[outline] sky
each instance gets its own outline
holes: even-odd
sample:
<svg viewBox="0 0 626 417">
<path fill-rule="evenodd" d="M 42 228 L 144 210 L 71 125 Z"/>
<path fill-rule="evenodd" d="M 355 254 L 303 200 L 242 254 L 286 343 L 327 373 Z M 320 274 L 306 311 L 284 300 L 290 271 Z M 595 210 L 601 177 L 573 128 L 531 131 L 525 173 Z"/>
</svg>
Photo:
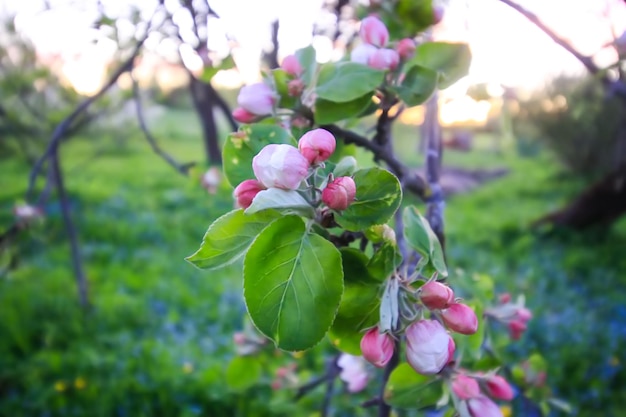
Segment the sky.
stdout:
<svg viewBox="0 0 626 417">
<path fill-rule="evenodd" d="M 435 33 L 436 39 L 468 42 L 472 48 L 473 59 L 469 77 L 455 88 L 462 89 L 475 82 L 485 82 L 529 89 L 541 88 L 553 76 L 562 73 L 584 73 L 580 63 L 519 14 L 497 0 L 447 0 L 444 21 L 437 26 Z M 315 21 L 320 18 L 320 8 L 323 0 L 212 0 L 211 5 L 220 15 L 219 21 L 213 21 L 210 48 L 224 53 L 229 49 L 224 37 L 224 31 L 234 38 L 240 47 L 237 58 L 244 82 L 250 82 L 258 77 L 257 61 L 262 49 L 268 46 L 269 38 L 268 28 L 272 20 L 279 18 L 281 23 L 279 39 L 283 56 L 313 41 L 323 59 L 328 59 L 328 45 L 320 39 L 311 39 L 311 30 Z M 68 59 L 82 55 L 101 65 L 114 50 L 115 45 L 104 38 L 92 43 L 95 33 L 85 22 L 90 22 L 95 12 L 95 1 L 49 0 L 58 10 L 51 12 L 40 13 L 42 0 L 0 0 L 0 13 L 18 12 L 17 25 L 45 53 L 59 53 Z M 616 59 L 615 51 L 601 47 L 612 40 L 611 26 L 618 36 L 626 29 L 626 7 L 623 0 L 517 0 L 521 4 L 533 11 L 547 24 L 586 54 L 594 55 L 599 62 L 608 63 Z M 101 0 L 112 16 L 124 16 L 133 0 Z M 135 0 L 148 16 L 156 0 Z M 75 63 L 74 74 L 84 73 L 85 69 Z"/>
</svg>

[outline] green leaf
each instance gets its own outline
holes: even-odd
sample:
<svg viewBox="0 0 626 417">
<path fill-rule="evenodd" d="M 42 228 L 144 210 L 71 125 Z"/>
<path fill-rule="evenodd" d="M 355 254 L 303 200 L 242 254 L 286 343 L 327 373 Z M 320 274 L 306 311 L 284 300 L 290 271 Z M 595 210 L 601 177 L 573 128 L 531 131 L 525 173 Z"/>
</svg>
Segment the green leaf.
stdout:
<svg viewBox="0 0 626 417">
<path fill-rule="evenodd" d="M 379 321 L 380 289 L 381 285 L 369 273 L 367 266 L 368 259 L 366 255 L 354 248 L 342 248 L 341 252 L 345 286 L 338 313 L 329 332 L 329 338 L 332 344 L 342 351 L 354 355 L 361 355 L 360 344 L 364 329 L 374 326 Z"/>
<path fill-rule="evenodd" d="M 276 220 L 261 232 L 249 249 L 244 262 L 244 296 L 250 317 L 255 325 L 261 332 L 274 341 L 279 348 L 291 351 L 308 349 L 320 341 L 324 336 L 332 324 L 339 306 L 343 289 L 343 272 L 340 253 L 332 243 L 315 234 L 309 234 L 302 219 L 297 216 L 289 215 Z"/>
<path fill-rule="evenodd" d="M 407 72 L 401 85 L 395 88 L 394 89 L 406 105 L 410 106 L 414 106 L 422 104 L 430 97 L 437 87 L 437 81 L 438 75 L 436 71 L 419 65 L 413 65 Z"/>
<path fill-rule="evenodd" d="M 367 266 L 372 276 L 373 276 L 381 282 L 390 276 L 402 262 L 402 256 L 399 251 L 397 246 L 394 244 L 386 241 L 373 255 Z"/>
<path fill-rule="evenodd" d="M 200 80 L 208 84 L 214 76 L 220 71 L 234 68 L 236 65 L 232 55 L 228 55 L 227 57 L 223 59 L 219 65 L 215 66 L 205 66 L 202 73 L 199 77 Z"/>
<path fill-rule="evenodd" d="M 238 132 L 231 133 L 226 140 L 222 152 L 224 173 L 230 184 L 234 187 L 245 180 L 254 178 L 252 166 L 252 160 L 255 155 L 259 153 L 262 148 L 269 144 L 289 144 L 297 147 L 297 143 L 291 135 L 289 131 L 274 125 L 255 124 L 242 126 Z"/>
<path fill-rule="evenodd" d="M 334 122 L 359 116 L 368 108 L 372 101 L 372 93 L 370 92 L 351 101 L 341 103 L 323 99 L 318 97 L 315 104 L 315 122 L 318 124 L 329 124 Z"/>
<path fill-rule="evenodd" d="M 276 90 L 280 96 L 278 107 L 283 108 L 293 108 L 296 102 L 296 98 L 289 95 L 288 83 L 294 78 L 289 75 L 282 69 L 279 68 L 272 71 L 272 74 L 276 88 Z"/>
<path fill-rule="evenodd" d="M 249 215 L 244 214 L 243 209 L 230 211 L 213 222 L 205 234 L 200 248 L 192 255 L 185 259 L 201 269 L 215 269 L 225 266 L 234 262 L 246 252 L 254 239 L 269 223 L 279 217 L 279 213 L 271 211 Z"/>
<path fill-rule="evenodd" d="M 425 42 L 417 46 L 415 57 L 410 61 L 411 65 L 416 64 L 437 71 L 440 77 L 438 82 L 439 88 L 447 88 L 463 77 L 467 75 L 471 61 L 471 52 L 467 44 L 459 43 L 433 42 Z"/>
<path fill-rule="evenodd" d="M 408 409 L 422 408 L 435 405 L 442 394 L 442 381 L 434 378 L 421 375 L 414 370 L 406 363 L 402 363 L 391 374 L 388 382 L 385 387 L 384 396 L 384 401 L 391 406 L 399 408 Z"/>
<path fill-rule="evenodd" d="M 275 209 L 283 214 L 292 213 L 299 213 L 312 218 L 314 214 L 314 210 L 307 200 L 295 190 L 286 190 L 274 188 L 260 191 L 255 197 L 251 205 L 245 211 L 246 215 L 269 209 Z"/>
<path fill-rule="evenodd" d="M 337 223 L 348 230 L 355 231 L 359 231 L 374 225 L 379 224 L 386 223 L 396 211 L 399 206 L 402 199 L 402 193 L 400 184 L 397 178 L 390 172 L 380 168 L 369 168 L 371 169 L 357 170 L 353 177 L 356 185 L 356 197 L 354 202 L 345 210 L 335 216 Z"/>
<path fill-rule="evenodd" d="M 371 96 L 376 88 L 383 82 L 385 72 L 371 68 L 362 64 L 351 62 L 340 62 L 338 63 L 330 63 L 323 66 L 319 76 L 316 91 L 318 99 L 322 99 L 339 103 L 351 102 L 368 94 Z"/>
<path fill-rule="evenodd" d="M 310 85 L 314 77 L 316 70 L 317 65 L 316 56 L 316 52 L 312 45 L 307 47 L 300 49 L 295 52 L 296 57 L 303 68 L 303 73 L 301 77 L 307 87 Z"/>
<path fill-rule="evenodd" d="M 441 245 L 426 219 L 420 215 L 417 209 L 413 205 L 405 208 L 403 213 L 404 231 L 405 238 L 410 246 L 422 256 L 422 263 L 430 262 L 433 267 L 444 277 L 448 275 L 447 269 L 445 262 Z"/>
<path fill-rule="evenodd" d="M 261 377 L 262 373 L 261 365 L 258 358 L 247 356 L 237 356 L 231 360 L 226 370 L 226 383 L 230 390 L 237 392 L 245 391 L 255 385 Z"/>
</svg>

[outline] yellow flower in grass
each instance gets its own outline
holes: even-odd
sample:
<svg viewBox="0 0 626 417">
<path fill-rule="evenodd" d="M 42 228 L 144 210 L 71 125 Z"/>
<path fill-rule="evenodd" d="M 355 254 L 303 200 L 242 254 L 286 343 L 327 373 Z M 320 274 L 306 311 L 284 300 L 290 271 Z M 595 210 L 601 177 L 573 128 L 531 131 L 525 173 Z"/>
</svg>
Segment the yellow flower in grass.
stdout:
<svg viewBox="0 0 626 417">
<path fill-rule="evenodd" d="M 54 383 L 54 389 L 58 392 L 63 392 L 65 391 L 67 387 L 64 381 L 60 380 Z"/>
</svg>

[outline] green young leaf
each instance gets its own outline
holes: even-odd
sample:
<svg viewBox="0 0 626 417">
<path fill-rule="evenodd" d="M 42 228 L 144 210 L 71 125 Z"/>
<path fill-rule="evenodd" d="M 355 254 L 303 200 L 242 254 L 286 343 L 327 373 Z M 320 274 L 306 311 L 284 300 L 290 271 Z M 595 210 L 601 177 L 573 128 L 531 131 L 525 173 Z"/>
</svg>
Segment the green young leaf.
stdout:
<svg viewBox="0 0 626 417">
<path fill-rule="evenodd" d="M 433 377 L 424 376 L 417 373 L 406 363 L 401 363 L 391 374 L 389 380 L 385 387 L 384 396 L 384 401 L 391 406 L 404 409 L 413 409 L 422 408 L 435 405 L 442 394 L 442 380 L 433 379 Z"/>
<path fill-rule="evenodd" d="M 329 338 L 332 344 L 342 351 L 354 355 L 361 355 L 360 344 L 364 329 L 374 326 L 379 321 L 380 289 L 381 285 L 369 273 L 367 266 L 368 259 L 366 255 L 354 248 L 342 248 L 341 252 L 345 286 L 338 313 L 329 332 Z"/>
<path fill-rule="evenodd" d="M 261 232 L 249 249 L 244 262 L 244 296 L 251 319 L 260 331 L 275 342 L 279 348 L 290 351 L 303 350 L 312 347 L 322 339 L 332 324 L 339 306 L 343 289 L 343 272 L 340 253 L 332 243 L 315 234 L 309 234 L 302 219 L 298 216 L 290 215 L 276 220 Z"/>
<path fill-rule="evenodd" d="M 383 81 L 385 72 L 371 68 L 365 65 L 353 62 L 341 62 L 337 63 L 330 63 L 323 66 L 319 76 L 316 91 L 318 99 L 322 99 L 339 103 L 344 103 L 352 101 L 367 95 L 373 95 L 374 91 Z"/>
<path fill-rule="evenodd" d="M 345 211 L 336 214 L 335 218 L 338 224 L 348 230 L 355 231 L 359 231 L 374 225 L 387 222 L 395 212 L 399 206 L 402 199 L 402 193 L 400 184 L 397 178 L 390 172 L 380 168 L 369 168 L 371 169 L 357 170 L 353 177 L 356 185 L 356 196 L 355 200 Z"/>
<path fill-rule="evenodd" d="M 312 218 L 314 214 L 314 210 L 307 200 L 295 190 L 284 190 L 276 188 L 272 188 L 258 192 L 251 205 L 245 211 L 246 215 L 269 209 L 275 209 L 283 214 L 292 213 L 298 213 Z"/>
<path fill-rule="evenodd" d="M 279 217 L 279 213 L 271 211 L 249 215 L 244 214 L 243 209 L 230 211 L 213 222 L 205 234 L 200 248 L 192 255 L 185 259 L 201 269 L 215 269 L 225 266 L 234 262 L 245 253 L 258 234 L 272 221 Z"/>
<path fill-rule="evenodd" d="M 229 55 L 223 59 L 219 65 L 215 66 L 205 66 L 202 73 L 200 74 L 199 79 L 208 84 L 214 76 L 220 71 L 234 68 L 236 64 L 232 56 L 233 55 Z"/>
<path fill-rule="evenodd" d="M 307 87 L 310 85 L 314 77 L 316 70 L 317 65 L 316 56 L 316 52 L 313 46 L 307 46 L 296 51 L 295 55 L 302 67 L 304 71 L 301 77 Z"/>
<path fill-rule="evenodd" d="M 395 88 L 394 89 L 406 105 L 410 106 L 414 106 L 422 104 L 430 97 L 437 87 L 437 81 L 438 75 L 436 71 L 419 65 L 413 65 L 407 72 L 401 85 Z"/>
<path fill-rule="evenodd" d="M 402 256 L 399 251 L 397 246 L 394 244 L 386 241 L 373 255 L 367 266 L 370 274 L 380 281 L 387 279 L 396 269 L 402 262 Z"/>
<path fill-rule="evenodd" d="M 410 61 L 411 65 L 416 64 L 437 71 L 440 75 L 438 84 L 439 88 L 447 88 L 463 77 L 467 75 L 471 60 L 471 52 L 467 44 L 457 43 L 435 42 L 425 42 L 417 46 L 415 57 Z"/>
<path fill-rule="evenodd" d="M 289 95 L 288 83 L 293 79 L 283 70 L 279 68 L 272 71 L 272 73 L 277 92 L 280 96 L 280 100 L 278 106 L 282 108 L 293 108 L 296 102 L 296 98 Z"/>
<path fill-rule="evenodd" d="M 328 124 L 358 116 L 362 114 L 368 107 L 372 101 L 372 95 L 370 91 L 369 93 L 350 101 L 341 103 L 320 98 L 317 99 L 315 105 L 315 120 L 317 124 Z"/>
<path fill-rule="evenodd" d="M 417 209 L 413 205 L 405 208 L 403 213 L 404 231 L 405 238 L 411 247 L 423 257 L 422 263 L 430 262 L 433 267 L 444 277 L 448 275 L 447 269 L 445 262 L 441 245 L 426 219 L 420 215 Z"/>
<path fill-rule="evenodd" d="M 261 365 L 257 358 L 248 356 L 237 356 L 231 360 L 226 370 L 226 376 L 225 381 L 230 390 L 237 392 L 245 391 L 255 385 L 260 380 L 262 373 Z"/>
<path fill-rule="evenodd" d="M 222 152 L 223 156 L 223 167 L 225 175 L 231 185 L 234 187 L 245 180 L 254 178 L 252 166 L 252 159 L 264 147 L 269 144 L 289 144 L 297 147 L 295 139 L 291 136 L 290 132 L 280 127 L 273 125 L 254 124 L 242 126 L 238 132 L 229 135 L 224 144 Z"/>
</svg>

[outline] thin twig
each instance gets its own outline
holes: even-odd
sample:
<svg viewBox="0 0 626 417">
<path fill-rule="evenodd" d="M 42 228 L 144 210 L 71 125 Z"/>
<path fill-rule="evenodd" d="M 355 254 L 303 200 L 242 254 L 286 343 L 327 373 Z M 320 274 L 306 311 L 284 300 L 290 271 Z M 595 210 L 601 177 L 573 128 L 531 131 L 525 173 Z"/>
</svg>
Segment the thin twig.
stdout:
<svg viewBox="0 0 626 417">
<path fill-rule="evenodd" d="M 194 163 L 180 164 L 169 154 L 162 149 L 158 144 L 156 139 L 148 129 L 145 119 L 137 80 L 134 77 L 131 71 L 132 87 L 136 110 L 139 126 L 153 151 L 162 158 L 179 173 L 185 176 L 189 176 L 189 169 L 196 164 Z"/>
</svg>

